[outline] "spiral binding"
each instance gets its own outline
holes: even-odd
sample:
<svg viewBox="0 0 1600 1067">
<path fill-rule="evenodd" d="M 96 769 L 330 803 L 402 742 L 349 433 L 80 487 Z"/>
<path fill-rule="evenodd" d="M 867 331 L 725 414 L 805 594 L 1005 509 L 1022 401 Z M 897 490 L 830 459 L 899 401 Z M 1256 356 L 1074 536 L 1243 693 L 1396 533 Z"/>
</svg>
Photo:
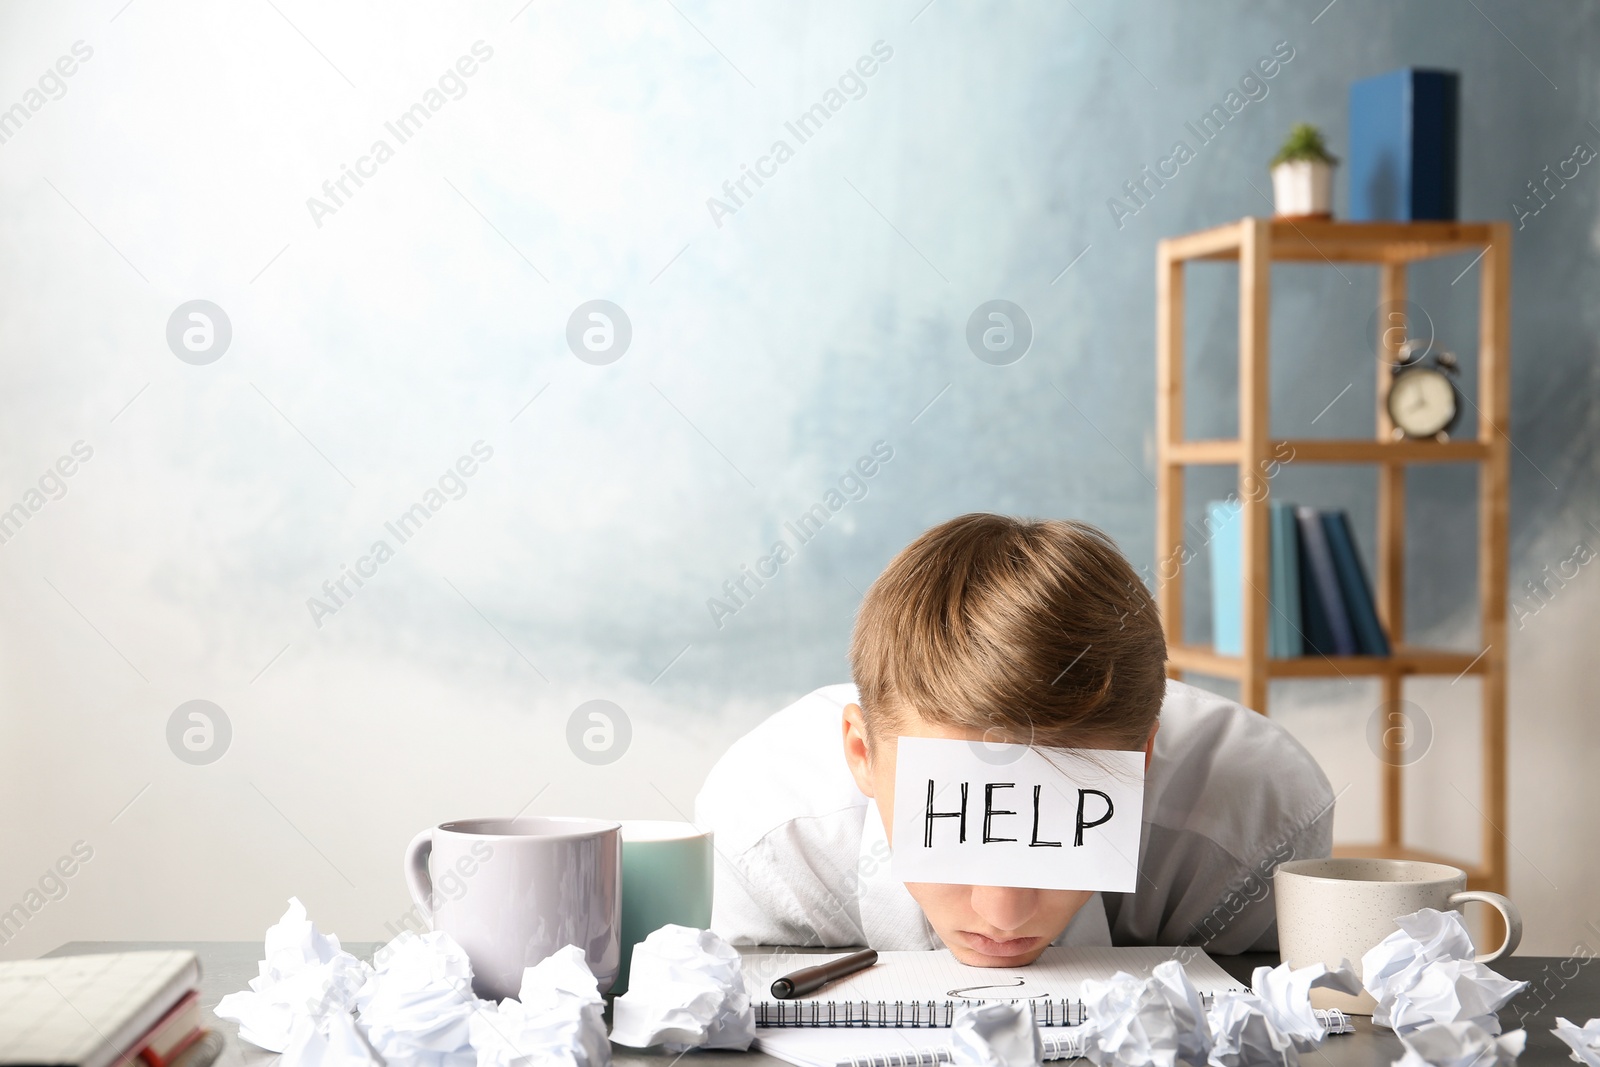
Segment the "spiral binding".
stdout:
<svg viewBox="0 0 1600 1067">
<path fill-rule="evenodd" d="M 972 1002 L 946 999 L 922 1001 L 764 1001 L 755 1005 L 756 1025 L 770 1027 L 849 1027 L 938 1028 L 951 1026 L 957 1012 Z M 1042 1026 L 1073 1026 L 1084 1022 L 1084 1006 L 1081 1000 L 1054 999 L 1030 1003 L 1035 1019 Z"/>
<path fill-rule="evenodd" d="M 948 1000 L 940 1001 L 823 1001 L 817 1000 L 765 1001 L 755 1004 L 756 1025 L 763 1027 L 871 1027 L 894 1028 L 945 1028 L 951 1026 L 958 1010 L 972 1002 Z M 1053 999 L 1030 1003 L 1036 1023 L 1041 1026 L 1078 1026 L 1086 1020 L 1083 1000 Z M 1346 1015 L 1335 1009 L 1314 1009 L 1314 1016 L 1332 1033 L 1350 1033 L 1354 1029 Z M 1201 1004 L 1209 1008 L 1213 999 L 1210 994 L 1201 994 Z M 906 1067 L 927 1067 L 910 1062 Z"/>
<path fill-rule="evenodd" d="M 945 1047 L 892 1052 L 842 1060 L 836 1067 L 935 1067 L 952 1062 L 953 1056 L 951 1048 Z M 1042 1039 L 1043 1060 L 1060 1060 L 1077 1058 L 1086 1054 L 1086 1035 L 1074 1033 L 1061 1036 Z"/>
</svg>

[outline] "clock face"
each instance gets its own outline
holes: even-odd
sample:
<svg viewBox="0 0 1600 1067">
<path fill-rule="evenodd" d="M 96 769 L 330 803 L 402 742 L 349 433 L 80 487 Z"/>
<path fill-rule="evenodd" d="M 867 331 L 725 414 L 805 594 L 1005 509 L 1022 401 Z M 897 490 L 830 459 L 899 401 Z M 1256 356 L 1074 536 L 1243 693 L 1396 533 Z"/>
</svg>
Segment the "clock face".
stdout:
<svg viewBox="0 0 1600 1067">
<path fill-rule="evenodd" d="M 1388 409 L 1392 420 L 1407 436 L 1419 438 L 1431 437 L 1449 427 L 1456 417 L 1457 405 L 1454 389 L 1447 377 L 1437 370 L 1426 367 L 1406 369 L 1392 381 L 1388 397 Z"/>
</svg>

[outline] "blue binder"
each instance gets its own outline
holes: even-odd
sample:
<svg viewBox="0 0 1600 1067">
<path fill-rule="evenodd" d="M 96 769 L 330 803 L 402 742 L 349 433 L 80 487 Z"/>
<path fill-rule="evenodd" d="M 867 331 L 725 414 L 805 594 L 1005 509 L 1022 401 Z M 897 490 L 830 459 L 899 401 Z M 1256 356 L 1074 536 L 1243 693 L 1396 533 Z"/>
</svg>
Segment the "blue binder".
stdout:
<svg viewBox="0 0 1600 1067">
<path fill-rule="evenodd" d="M 1242 617 L 1243 572 L 1242 507 L 1237 501 L 1212 501 L 1206 507 L 1212 587 L 1212 623 L 1214 652 L 1223 655 L 1243 655 Z M 1270 510 L 1270 614 L 1268 620 L 1268 655 L 1272 658 L 1288 658 L 1303 655 L 1298 528 L 1293 505 L 1273 503 Z"/>
<path fill-rule="evenodd" d="M 1350 184 L 1349 218 L 1354 221 L 1456 220 L 1457 216 L 1459 101 L 1459 76 L 1456 72 L 1407 68 L 1354 82 L 1349 91 L 1349 146 L 1347 169 Z"/>
<path fill-rule="evenodd" d="M 1211 571 L 1213 650 L 1220 655 L 1242 656 L 1242 616 L 1243 556 L 1241 505 L 1236 501 L 1212 501 L 1206 506 Z"/>
</svg>

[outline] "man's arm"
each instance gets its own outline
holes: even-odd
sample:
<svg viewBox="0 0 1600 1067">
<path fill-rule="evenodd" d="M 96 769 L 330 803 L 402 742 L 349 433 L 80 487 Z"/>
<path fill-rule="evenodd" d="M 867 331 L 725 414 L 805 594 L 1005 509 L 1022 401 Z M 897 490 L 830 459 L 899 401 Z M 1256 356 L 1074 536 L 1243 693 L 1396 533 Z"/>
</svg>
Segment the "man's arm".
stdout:
<svg viewBox="0 0 1600 1067">
<path fill-rule="evenodd" d="M 714 831 L 715 859 L 713 929 L 736 944 L 779 944 L 835 947 L 862 943 L 857 869 L 867 800 L 857 789 L 845 763 L 840 740 L 840 715 L 843 704 L 855 700 L 853 686 L 834 686 L 816 690 L 772 716 L 734 743 L 714 766 L 696 800 L 696 822 Z"/>
<path fill-rule="evenodd" d="M 844 810 L 828 817 L 810 817 L 784 822 L 747 849 L 731 853 L 717 848 L 712 928 L 734 944 L 845 947 L 864 943 L 853 882 L 854 864 L 841 865 L 843 854 L 854 860 L 859 844 L 860 808 Z M 715 805 L 696 802 L 697 822 L 716 829 Z"/>
</svg>

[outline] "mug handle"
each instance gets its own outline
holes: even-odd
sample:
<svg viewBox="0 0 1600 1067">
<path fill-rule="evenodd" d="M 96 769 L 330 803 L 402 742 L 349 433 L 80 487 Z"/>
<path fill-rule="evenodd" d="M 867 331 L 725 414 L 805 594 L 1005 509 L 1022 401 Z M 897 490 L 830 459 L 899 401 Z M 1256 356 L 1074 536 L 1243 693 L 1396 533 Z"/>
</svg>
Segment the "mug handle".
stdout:
<svg viewBox="0 0 1600 1067">
<path fill-rule="evenodd" d="M 431 903 L 433 895 L 429 862 L 433 845 L 433 827 L 417 833 L 407 846 L 404 861 L 404 874 L 410 894 L 414 902 L 428 917 L 431 926 L 433 917 Z M 1520 937 L 1520 919 L 1517 926 Z"/>
<path fill-rule="evenodd" d="M 1519 946 L 1523 931 L 1523 923 L 1519 910 L 1513 902 L 1503 895 L 1485 891 L 1463 891 L 1451 895 L 1448 902 L 1455 906 L 1467 901 L 1479 901 L 1491 904 L 1499 913 L 1506 928 L 1505 942 L 1495 951 L 1478 955 L 1473 961 L 1479 963 L 1490 963 L 1509 955 Z"/>
</svg>

